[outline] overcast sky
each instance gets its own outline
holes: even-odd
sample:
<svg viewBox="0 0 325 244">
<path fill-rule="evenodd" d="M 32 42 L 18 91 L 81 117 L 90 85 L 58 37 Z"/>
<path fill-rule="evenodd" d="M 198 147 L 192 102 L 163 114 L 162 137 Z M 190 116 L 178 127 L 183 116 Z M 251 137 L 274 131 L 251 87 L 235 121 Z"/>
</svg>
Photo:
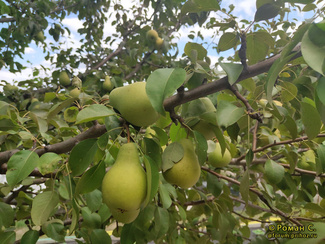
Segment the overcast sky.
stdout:
<svg viewBox="0 0 325 244">
<path fill-rule="evenodd" d="M 50 63 L 44 59 L 44 54 L 42 54 L 42 48 L 36 46 L 34 42 L 26 50 L 26 54 L 24 58 L 24 63 L 28 68 L 21 73 L 17 74 L 11 74 L 7 69 L 3 68 L 0 72 L 0 80 L 5 80 L 11 83 L 14 80 L 22 80 L 32 78 L 33 67 L 39 67 L 42 65 L 45 67 L 50 67 Z M 222 7 L 227 8 L 232 3 L 235 7 L 235 11 L 234 9 L 233 14 L 241 19 L 253 20 L 256 9 L 255 4 L 256 0 L 228 0 L 223 2 Z M 67 36 L 63 37 L 67 39 L 66 47 L 72 46 L 76 47 L 80 45 L 79 38 L 80 40 L 80 36 L 77 32 L 78 29 L 82 27 L 82 23 L 77 17 L 69 16 L 63 20 L 63 25 L 67 27 L 71 30 L 71 34 L 69 40 Z M 187 36 L 190 31 L 194 29 L 195 28 L 182 28 L 179 32 L 180 40 L 177 42 L 180 48 L 181 53 L 184 46 L 188 40 Z M 104 36 L 110 36 L 115 32 L 115 28 L 110 25 L 110 21 L 108 21 L 104 29 Z M 207 40 L 211 40 L 211 30 L 207 30 L 201 29 L 201 32 Z M 213 63 L 217 61 L 218 57 L 217 53 L 215 51 L 208 54 Z M 134 2 L 134 0 L 129 0 L 127 1 L 123 0 L 123 5 L 126 7 L 131 6 L 130 2 Z M 51 38 L 47 37 L 46 42 L 52 41 Z M 299 19 L 304 19 L 304 16 L 299 16 L 298 15 Z M 25 63 L 28 59 L 32 64 Z M 220 19 L 220 15 L 214 15 Z M 217 39 L 212 40 L 217 43 L 218 39 Z M 195 30 L 197 31 L 199 27 L 196 27 Z M 74 44 L 71 43 L 72 40 Z M 114 46 L 111 48 L 115 48 Z"/>
</svg>

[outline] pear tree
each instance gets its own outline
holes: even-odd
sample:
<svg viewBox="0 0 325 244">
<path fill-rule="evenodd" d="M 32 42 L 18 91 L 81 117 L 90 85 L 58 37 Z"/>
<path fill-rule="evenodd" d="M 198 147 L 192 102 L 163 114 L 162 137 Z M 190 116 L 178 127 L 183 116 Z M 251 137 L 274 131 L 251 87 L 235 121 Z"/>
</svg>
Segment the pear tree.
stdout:
<svg viewBox="0 0 325 244">
<path fill-rule="evenodd" d="M 325 238 L 325 128 L 325 0 L 256 0 L 236 1 L 214 0 L 144 1 L 40 0 L 19 0 L 15 1 L 0 1 L 0 195 L 0 243 L 35 243 L 45 237 L 63 244 L 68 237 L 75 239 L 77 243 L 111 243 L 114 238 L 125 243 L 323 243 Z M 250 10 L 250 14 L 243 14 L 242 3 Z"/>
</svg>

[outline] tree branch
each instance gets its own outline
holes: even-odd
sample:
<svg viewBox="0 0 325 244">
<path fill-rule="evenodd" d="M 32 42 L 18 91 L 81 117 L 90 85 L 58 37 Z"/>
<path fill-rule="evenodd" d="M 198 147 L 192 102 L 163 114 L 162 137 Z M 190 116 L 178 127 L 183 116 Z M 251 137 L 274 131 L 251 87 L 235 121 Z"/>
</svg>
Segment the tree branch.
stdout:
<svg viewBox="0 0 325 244">
<path fill-rule="evenodd" d="M 202 97 L 230 88 L 230 85 L 228 81 L 228 77 L 227 76 L 215 81 L 201 85 L 200 86 L 185 92 L 182 98 L 180 98 L 176 95 L 170 97 L 166 99 L 163 104 L 166 111 L 170 111 L 177 106 Z M 248 70 L 244 70 L 239 77 L 236 82 L 237 83 L 248 78 L 256 76 L 260 74 L 268 71 L 275 61 L 281 57 L 281 54 L 278 54 L 266 60 L 250 66 L 249 65 Z M 293 52 L 299 52 L 292 59 L 292 60 L 301 56 L 300 48 L 300 44 L 293 49 Z"/>
</svg>

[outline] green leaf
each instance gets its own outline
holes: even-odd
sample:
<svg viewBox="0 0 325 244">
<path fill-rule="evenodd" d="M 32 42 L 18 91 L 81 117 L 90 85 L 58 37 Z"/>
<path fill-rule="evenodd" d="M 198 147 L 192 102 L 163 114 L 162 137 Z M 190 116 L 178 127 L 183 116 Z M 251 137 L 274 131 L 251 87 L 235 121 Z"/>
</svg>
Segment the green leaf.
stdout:
<svg viewBox="0 0 325 244">
<path fill-rule="evenodd" d="M 325 172 L 325 145 L 322 145 L 322 144 L 317 147 L 317 155 L 319 160 L 316 161 L 316 172 L 317 174 L 321 174 L 321 173 Z M 319 163 L 319 167 L 318 165 Z"/>
<path fill-rule="evenodd" d="M 8 116 L 0 116 L 0 131 L 6 131 L 13 130 L 15 131 L 19 129 L 18 125 L 11 120 Z"/>
<path fill-rule="evenodd" d="M 49 111 L 47 117 L 47 121 L 49 121 L 60 112 L 65 108 L 70 106 L 76 99 L 74 98 L 70 98 L 60 103 L 55 104 Z"/>
<path fill-rule="evenodd" d="M 110 237 L 107 232 L 103 229 L 95 229 L 91 232 L 90 237 L 91 243 L 100 243 L 111 244 L 112 242 Z"/>
<path fill-rule="evenodd" d="M 283 123 L 284 125 L 288 130 L 290 134 L 292 139 L 295 139 L 296 138 L 298 134 L 297 125 L 295 121 L 292 117 L 288 115 L 288 116 L 285 117 L 285 121 Z"/>
<path fill-rule="evenodd" d="M 88 167 L 92 162 L 94 158 L 98 148 L 97 141 L 97 139 L 87 139 L 83 141 L 82 141 L 75 146 L 72 150 L 69 158 L 69 162 L 68 163 L 71 170 L 73 176 L 81 175 Z"/>
<path fill-rule="evenodd" d="M 106 205 L 107 207 L 107 205 L 102 203 L 102 192 L 98 189 L 96 189 L 90 192 L 85 194 L 84 197 L 86 201 L 86 205 L 90 210 L 91 212 L 95 212 L 100 209 L 101 206 Z"/>
<path fill-rule="evenodd" d="M 45 192 L 38 194 L 34 199 L 32 204 L 31 215 L 32 220 L 35 225 L 39 226 L 45 223 L 51 215 L 55 207 L 58 205 L 59 201 L 59 195 L 54 191 L 45 191 Z"/>
<path fill-rule="evenodd" d="M 105 169 L 105 163 L 106 162 L 102 161 L 100 163 L 92 167 L 84 173 L 80 179 L 79 180 L 76 186 L 75 194 L 84 194 L 92 191 L 99 187 L 100 187 L 101 184 L 106 172 Z"/>
<path fill-rule="evenodd" d="M 78 108 L 73 106 L 74 107 L 71 107 L 67 108 L 64 112 L 64 120 L 68 122 L 75 122 L 77 118 L 78 112 L 79 114 L 79 110 Z"/>
<path fill-rule="evenodd" d="M 154 161 L 158 166 L 158 168 L 161 168 L 162 159 L 161 154 L 161 148 L 159 144 L 154 140 L 149 138 L 144 138 L 145 150 L 145 154 L 149 156 L 150 158 L 154 160 Z"/>
<path fill-rule="evenodd" d="M 246 39 L 247 43 L 247 47 L 246 54 L 248 59 L 248 63 L 251 65 L 265 59 L 268 54 L 270 48 L 274 46 L 274 40 L 272 36 L 267 32 L 263 31 L 257 31 L 259 32 L 254 32 L 247 35 Z"/>
<path fill-rule="evenodd" d="M 14 210 L 12 209 L 10 205 L 2 202 L 0 202 L 0 228 L 3 227 L 7 228 L 12 224 L 14 220 L 15 214 Z"/>
<path fill-rule="evenodd" d="M 308 34 L 308 30 L 303 37 L 302 40 L 301 47 L 301 51 L 304 58 L 306 62 L 311 68 L 320 73 L 324 76 L 325 74 L 325 46 L 321 47 L 318 46 L 313 43 L 310 39 Z"/>
<path fill-rule="evenodd" d="M 317 93 L 319 99 L 324 106 L 325 104 L 325 77 L 320 77 L 320 78 L 317 83 L 316 89 L 315 89 Z"/>
<path fill-rule="evenodd" d="M 311 25 L 309 28 L 308 32 L 308 36 L 309 38 L 313 43 L 314 44 L 319 47 L 324 47 L 325 45 L 325 23 L 324 21 L 322 22 L 317 24 L 313 23 Z"/>
<path fill-rule="evenodd" d="M 251 148 L 250 148 L 247 153 L 245 157 L 246 161 L 246 164 L 249 169 L 254 158 L 254 154 Z"/>
<path fill-rule="evenodd" d="M 248 203 L 249 191 L 249 170 L 246 170 L 243 176 L 240 181 L 240 188 L 239 190 L 243 200 L 247 203 L 246 204 Z"/>
<path fill-rule="evenodd" d="M 320 131 L 321 125 L 322 125 L 320 117 L 315 107 L 309 103 L 305 102 L 301 102 L 301 116 L 304 127 L 305 127 L 305 131 L 307 135 L 309 140 L 311 140 L 317 136 Z"/>
<path fill-rule="evenodd" d="M 16 233 L 13 231 L 8 231 L 6 232 L 0 232 L 0 236 L 1 244 L 11 244 L 15 243 L 16 237 Z"/>
<path fill-rule="evenodd" d="M 116 139 L 117 137 L 121 132 L 121 128 L 120 122 L 117 116 L 107 116 L 109 117 L 105 117 L 105 126 L 108 133 L 113 139 Z"/>
<path fill-rule="evenodd" d="M 171 141 L 174 142 L 187 137 L 187 133 L 186 131 L 180 123 L 177 124 L 173 123 L 170 128 L 169 134 L 170 138 Z"/>
<path fill-rule="evenodd" d="M 325 216 L 325 209 L 318 205 L 319 204 L 312 203 L 308 203 L 303 207 L 306 209 L 318 214 L 322 216 Z"/>
<path fill-rule="evenodd" d="M 164 99 L 173 94 L 183 83 L 185 81 L 186 73 L 184 69 L 176 68 L 177 69 L 169 68 L 165 68 L 163 69 L 158 69 L 153 72 L 148 78 L 146 86 L 146 91 L 149 98 L 155 110 L 164 116 L 165 112 L 163 107 L 163 103 Z"/>
<path fill-rule="evenodd" d="M 38 166 L 37 166 L 41 174 L 43 175 L 54 172 L 55 169 L 57 169 L 58 164 L 62 159 L 62 157 L 55 153 L 49 152 L 44 154 L 39 158 Z"/>
<path fill-rule="evenodd" d="M 167 209 L 171 206 L 172 202 L 172 200 L 169 194 L 169 193 L 168 189 L 165 184 L 160 184 L 159 187 L 159 191 L 160 199 L 164 208 Z"/>
<path fill-rule="evenodd" d="M 218 105 L 217 112 L 217 119 L 219 126 L 223 126 L 227 127 L 235 123 L 243 116 L 245 109 L 242 107 L 238 107 L 229 102 L 225 101 L 220 101 Z"/>
<path fill-rule="evenodd" d="M 37 166 L 39 161 L 39 157 L 35 152 L 27 150 L 23 150 L 14 154 L 9 160 L 7 166 L 6 178 L 7 178 L 8 185 L 13 186 L 14 186 L 22 180 L 26 178 Z"/>
<path fill-rule="evenodd" d="M 159 169 L 157 163 L 151 159 L 151 158 L 146 155 L 144 155 L 144 162 L 146 170 L 147 182 L 147 190 L 146 199 L 145 199 L 143 204 L 142 205 L 142 209 L 147 206 L 150 201 L 154 198 L 157 193 L 159 185 Z"/>
<path fill-rule="evenodd" d="M 272 3 L 267 3 L 258 8 L 256 12 L 254 17 L 254 21 L 257 22 L 263 20 L 267 20 L 273 18 L 277 16 L 281 8 L 278 6 Z"/>
<path fill-rule="evenodd" d="M 269 182 L 273 184 L 277 184 L 282 181 L 285 171 L 283 166 L 281 165 L 280 165 L 272 160 L 268 159 L 270 160 L 267 160 L 264 166 L 265 171 L 265 175 L 269 181 Z"/>
<path fill-rule="evenodd" d="M 213 196 L 217 197 L 221 194 L 223 187 L 224 184 L 223 181 L 222 181 L 213 175 L 211 174 L 207 174 L 207 189 Z"/>
<path fill-rule="evenodd" d="M 167 233 L 169 226 L 169 213 L 166 209 L 159 207 L 157 207 L 155 212 L 154 215 L 155 222 L 154 231 L 156 234 L 156 239 L 158 239 Z"/>
<path fill-rule="evenodd" d="M 207 55 L 207 51 L 201 44 L 189 42 L 185 44 L 184 51 L 184 52 L 187 56 L 191 58 L 192 62 L 196 62 L 196 58 L 195 60 L 193 60 L 192 55 L 192 51 L 195 50 L 197 54 L 197 58 L 199 60 L 203 60 Z"/>
<path fill-rule="evenodd" d="M 242 64 L 228 63 L 219 63 L 222 69 L 227 73 L 228 77 L 228 81 L 232 86 L 235 83 L 243 70 L 243 66 Z"/>
<path fill-rule="evenodd" d="M 28 244 L 36 244 L 39 238 L 39 232 L 35 230 L 30 230 L 28 231 L 23 235 L 21 239 L 21 243 Z"/>
<path fill-rule="evenodd" d="M 183 147 L 180 143 L 176 142 L 174 142 L 169 145 L 166 148 L 163 153 L 162 158 L 162 171 L 164 172 L 173 167 L 175 163 L 179 162 L 183 157 L 184 155 L 184 151 Z"/>
<path fill-rule="evenodd" d="M 196 153 L 198 157 L 199 162 L 202 166 L 206 161 L 207 157 L 207 153 L 208 147 L 207 141 L 204 136 L 200 133 L 196 131 L 193 131 L 194 136 L 196 143 Z"/>
<path fill-rule="evenodd" d="M 295 98 L 297 96 L 298 90 L 296 86 L 290 82 L 281 82 L 281 98 L 283 102 L 288 102 Z"/>
<path fill-rule="evenodd" d="M 131 224 L 127 224 L 123 225 L 121 234 L 120 241 L 123 244 L 134 244 L 135 242 L 134 231 L 135 231 L 133 227 L 132 222 Z"/>
<path fill-rule="evenodd" d="M 219 52 L 228 50 L 236 47 L 238 42 L 239 42 L 239 37 L 238 33 L 226 32 L 220 38 L 218 43 L 217 50 Z"/>
<path fill-rule="evenodd" d="M 65 237 L 66 233 L 65 232 L 65 228 L 62 222 L 58 220 L 52 220 L 54 221 L 49 221 L 49 223 L 46 223 L 44 227 L 42 227 L 42 229 L 46 235 L 54 240 L 59 241 L 57 242 L 61 243 L 65 242 Z"/>
<path fill-rule="evenodd" d="M 198 13 L 204 11 L 216 11 L 220 9 L 220 7 L 218 1 L 212 0 L 189 0 L 183 5 L 181 10 L 181 14 L 184 15 L 187 13 Z"/>
<path fill-rule="evenodd" d="M 100 104 L 93 104 L 80 111 L 77 116 L 76 123 L 77 124 L 83 123 L 95 120 L 101 118 L 106 117 L 112 115 L 116 114 L 115 113 L 114 111 L 108 108 L 104 105 Z"/>
</svg>

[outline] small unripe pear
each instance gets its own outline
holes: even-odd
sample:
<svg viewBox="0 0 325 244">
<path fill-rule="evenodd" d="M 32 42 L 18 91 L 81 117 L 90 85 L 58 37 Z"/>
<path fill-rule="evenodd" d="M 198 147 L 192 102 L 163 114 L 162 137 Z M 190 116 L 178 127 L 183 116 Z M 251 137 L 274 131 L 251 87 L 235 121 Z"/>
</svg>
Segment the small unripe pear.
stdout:
<svg viewBox="0 0 325 244">
<path fill-rule="evenodd" d="M 63 71 L 61 73 L 60 71 L 59 80 L 60 84 L 63 86 L 67 86 L 71 84 L 71 81 L 67 73 L 68 72 Z"/>
<path fill-rule="evenodd" d="M 109 91 L 111 91 L 114 87 L 114 85 L 111 80 L 109 76 L 105 76 L 105 81 L 103 83 L 103 89 Z"/>
<path fill-rule="evenodd" d="M 82 91 L 78 88 L 75 88 L 71 90 L 69 94 L 70 94 L 70 96 L 74 98 L 78 98 L 81 92 Z"/>
<path fill-rule="evenodd" d="M 157 49 L 161 49 L 163 46 L 164 41 L 163 40 L 162 38 L 158 37 L 156 40 L 155 44 L 155 48 Z"/>
<path fill-rule="evenodd" d="M 219 167 L 218 168 L 227 166 L 230 162 L 232 157 L 228 149 L 226 149 L 223 155 L 222 155 L 220 143 L 217 142 L 215 145 L 215 150 L 209 153 L 208 156 L 208 163 L 215 167 Z"/>
<path fill-rule="evenodd" d="M 178 162 L 170 169 L 169 169 L 163 173 L 165 180 L 171 184 L 175 184 L 184 189 L 191 187 L 196 184 L 200 177 L 201 171 L 200 165 L 198 161 L 197 155 L 195 154 L 194 145 L 190 139 L 182 139 L 178 142 L 183 146 L 184 151 L 184 155 L 182 159 Z"/>
<path fill-rule="evenodd" d="M 72 84 L 74 87 L 81 88 L 82 86 L 82 82 L 80 78 L 76 76 L 74 76 L 72 80 Z"/>
<path fill-rule="evenodd" d="M 38 41 L 43 42 L 45 38 L 44 35 L 45 34 L 41 31 L 40 31 L 36 34 L 35 39 Z"/>
<path fill-rule="evenodd" d="M 153 30 L 149 30 L 146 34 L 146 37 L 149 42 L 154 43 L 155 43 L 159 36 L 158 35 L 157 31 L 156 31 L 152 29 Z"/>
</svg>

